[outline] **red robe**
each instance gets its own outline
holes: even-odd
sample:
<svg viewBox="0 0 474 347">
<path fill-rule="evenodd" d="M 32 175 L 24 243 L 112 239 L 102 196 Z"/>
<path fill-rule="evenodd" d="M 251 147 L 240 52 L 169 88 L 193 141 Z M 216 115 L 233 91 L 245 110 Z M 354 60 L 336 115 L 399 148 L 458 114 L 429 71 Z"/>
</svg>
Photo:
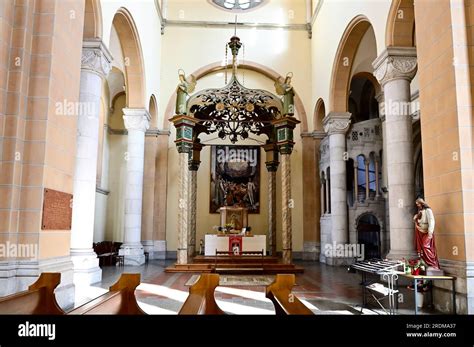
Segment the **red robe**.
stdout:
<svg viewBox="0 0 474 347">
<path fill-rule="evenodd" d="M 434 233 L 431 238 L 428 233 L 419 232 L 415 225 L 415 241 L 417 253 L 418 253 L 427 265 L 427 266 L 437 268 L 435 269 L 440 269 L 434 238 Z"/>
</svg>

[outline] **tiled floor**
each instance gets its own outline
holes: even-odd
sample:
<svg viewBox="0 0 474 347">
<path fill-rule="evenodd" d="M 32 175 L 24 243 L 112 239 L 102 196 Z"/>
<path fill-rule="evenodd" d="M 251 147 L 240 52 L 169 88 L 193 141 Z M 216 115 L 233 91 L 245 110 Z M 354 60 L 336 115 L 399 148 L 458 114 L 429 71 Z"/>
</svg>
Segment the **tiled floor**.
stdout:
<svg viewBox="0 0 474 347">
<path fill-rule="evenodd" d="M 109 286 L 117 280 L 122 272 L 133 273 L 141 273 L 141 285 L 137 288 L 136 297 L 142 309 L 149 314 L 176 314 L 188 296 L 188 282 L 194 274 L 170 273 L 165 273 L 164 268 L 172 263 L 154 260 L 147 265 L 136 267 L 103 267 L 103 281 L 90 287 L 76 287 L 76 307 L 106 292 Z M 297 283 L 292 292 L 301 300 L 316 314 L 361 314 L 360 304 L 361 296 L 360 275 L 347 272 L 347 267 L 334 267 L 312 262 L 299 262 L 298 265 L 304 266 L 306 272 L 297 275 Z M 265 285 L 227 285 L 217 287 L 215 296 L 219 306 L 229 314 L 275 314 L 273 304 L 265 296 Z M 413 307 L 412 295 L 402 287 L 401 291 L 408 300 L 400 305 L 399 314 L 412 313 L 408 308 Z M 363 309 L 362 314 L 372 314 L 383 313 L 383 310 L 373 310 Z"/>
</svg>

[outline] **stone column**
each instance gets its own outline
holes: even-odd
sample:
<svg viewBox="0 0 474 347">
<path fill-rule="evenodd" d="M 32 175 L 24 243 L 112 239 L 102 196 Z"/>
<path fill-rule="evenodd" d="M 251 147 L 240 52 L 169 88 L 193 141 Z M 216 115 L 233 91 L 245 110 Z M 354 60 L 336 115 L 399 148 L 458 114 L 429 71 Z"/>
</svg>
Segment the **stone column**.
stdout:
<svg viewBox="0 0 474 347">
<path fill-rule="evenodd" d="M 140 265 L 145 262 L 144 249 L 141 240 L 141 232 L 143 193 L 144 159 L 145 149 L 145 133 L 149 127 L 150 115 L 146 109 L 139 109 L 123 108 L 124 115 L 123 118 L 128 133 L 127 138 L 127 151 L 126 156 L 127 164 L 125 196 L 125 221 L 124 242 L 118 254 L 125 256 L 125 265 Z"/>
<path fill-rule="evenodd" d="M 346 151 L 346 139 L 345 135 L 349 128 L 351 113 L 342 113 L 330 112 L 323 120 L 324 130 L 329 134 L 330 164 L 330 180 L 331 202 L 331 238 L 334 245 L 345 244 L 348 242 L 347 209 L 346 160 L 347 156 Z M 338 259 L 332 256 L 327 257 L 327 264 L 336 265 L 346 263 L 346 259 L 338 257 Z"/>
<path fill-rule="evenodd" d="M 93 249 L 95 202 L 99 130 L 101 130 L 99 124 L 100 102 L 102 90 L 102 80 L 110 72 L 112 57 L 101 41 L 88 41 L 83 43 L 79 101 L 80 103 L 77 125 L 77 139 L 72 210 L 72 219 L 70 251 L 71 259 L 74 265 L 74 284 L 79 285 L 86 285 L 101 281 L 102 272 L 98 264 L 97 256 Z"/>
<path fill-rule="evenodd" d="M 191 154 L 193 150 L 193 130 L 195 123 L 194 118 L 184 115 L 177 115 L 169 120 L 173 122 L 176 129 L 176 144 L 178 152 L 178 164 L 179 168 L 178 187 L 178 207 L 177 216 L 178 220 L 177 227 L 178 238 L 177 259 L 177 264 L 188 264 L 188 240 L 190 223 L 189 222 L 189 212 L 190 208 L 189 197 L 190 180 L 189 173 L 189 161 L 192 157 Z"/>
<path fill-rule="evenodd" d="M 281 161 L 282 193 L 282 259 L 284 264 L 291 264 L 292 260 L 292 214 L 291 209 L 293 208 L 292 204 L 291 187 L 291 154 L 294 146 L 293 135 L 293 129 L 301 122 L 288 115 L 274 121 L 273 123 L 276 129 L 277 137 L 277 144 L 279 149 Z"/>
<path fill-rule="evenodd" d="M 385 137 L 387 161 L 386 161 L 389 197 L 390 233 L 390 248 L 389 257 L 394 258 L 411 257 L 415 255 L 414 246 L 414 227 L 413 220 L 415 192 L 412 131 L 412 120 L 410 114 L 411 95 L 410 90 L 410 82 L 415 75 L 417 69 L 416 48 L 406 48 L 388 47 L 373 63 L 375 74 L 383 88 L 385 101 L 386 133 L 390 135 Z"/>
<path fill-rule="evenodd" d="M 189 176 L 189 219 L 188 236 L 187 245 L 187 249 L 188 259 L 192 259 L 195 255 L 196 247 L 196 227 L 197 193 L 197 173 L 201 162 L 200 159 L 200 153 L 203 147 L 203 145 L 195 141 L 192 148 L 192 155 L 188 162 Z"/>
<path fill-rule="evenodd" d="M 279 163 L 278 147 L 273 143 L 269 143 L 263 146 L 266 153 L 266 166 L 268 173 L 268 233 L 269 254 L 272 256 L 276 256 L 277 252 L 276 218 L 277 214 L 276 207 L 276 175 Z"/>
</svg>

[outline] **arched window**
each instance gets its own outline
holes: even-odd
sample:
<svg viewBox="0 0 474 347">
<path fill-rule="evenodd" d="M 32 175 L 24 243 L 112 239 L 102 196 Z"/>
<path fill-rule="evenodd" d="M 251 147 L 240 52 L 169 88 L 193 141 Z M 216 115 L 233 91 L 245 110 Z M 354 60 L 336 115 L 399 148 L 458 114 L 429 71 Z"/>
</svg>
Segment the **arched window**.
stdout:
<svg viewBox="0 0 474 347">
<path fill-rule="evenodd" d="M 366 192 L 366 187 L 367 189 L 366 180 L 366 173 L 365 156 L 360 154 L 357 158 L 357 178 L 358 194 L 357 201 L 362 202 L 363 202 L 367 199 Z"/>
<path fill-rule="evenodd" d="M 375 158 L 375 154 L 371 153 L 369 157 L 369 168 L 368 166 L 369 172 L 369 181 L 368 179 L 369 187 L 369 198 L 373 200 L 375 198 L 376 194 L 376 175 L 377 175 L 376 171 Z"/>
<path fill-rule="evenodd" d="M 328 167 L 326 171 L 326 175 L 327 179 L 326 180 L 326 190 L 327 198 L 326 196 L 327 212 L 329 214 L 331 214 L 331 184 L 330 171 L 330 167 Z"/>
<path fill-rule="evenodd" d="M 376 95 L 376 88 L 375 88 L 372 76 L 367 73 L 362 73 L 354 76 L 351 81 L 350 88 L 350 96 L 348 102 L 349 110 L 352 114 L 352 124 L 364 121 L 377 118 L 379 117 L 379 107 L 378 102 L 375 97 Z"/>
<path fill-rule="evenodd" d="M 326 186 L 327 182 L 326 181 L 325 173 L 323 170 L 321 173 L 321 213 L 322 215 L 327 213 L 326 194 Z"/>
</svg>

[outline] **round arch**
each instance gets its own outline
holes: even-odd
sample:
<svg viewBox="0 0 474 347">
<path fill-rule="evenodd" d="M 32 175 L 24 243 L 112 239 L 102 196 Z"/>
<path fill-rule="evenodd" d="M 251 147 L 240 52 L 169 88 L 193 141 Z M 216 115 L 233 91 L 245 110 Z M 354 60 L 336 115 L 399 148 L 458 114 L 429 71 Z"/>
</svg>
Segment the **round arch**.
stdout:
<svg viewBox="0 0 474 347">
<path fill-rule="evenodd" d="M 143 54 L 137 28 L 133 19 L 129 11 L 124 8 L 120 8 L 115 15 L 112 24 L 117 32 L 122 49 L 123 56 L 125 60 L 124 64 L 125 68 L 125 79 L 127 103 L 127 107 L 132 108 L 145 108 L 145 92 Z"/>
<path fill-rule="evenodd" d="M 100 3 L 100 0 L 86 0 L 85 3 L 84 24 L 83 37 L 84 40 L 89 39 L 102 39 L 102 15 Z"/>
<path fill-rule="evenodd" d="M 326 111 L 324 101 L 322 98 L 319 98 L 316 103 L 314 111 L 313 120 L 313 124 L 314 130 L 318 131 L 322 131 L 323 129 L 322 121 L 326 115 Z"/>
<path fill-rule="evenodd" d="M 402 47 L 415 47 L 415 17 L 413 0 L 393 0 L 391 6 L 388 17 L 386 27 L 386 32 L 385 39 L 387 47 L 391 46 Z"/>
<path fill-rule="evenodd" d="M 150 97 L 148 110 L 151 116 L 151 120 L 150 125 L 152 128 L 157 128 L 158 124 L 158 108 L 156 98 L 154 94 L 153 93 Z"/>
<path fill-rule="evenodd" d="M 274 81 L 275 81 L 282 76 L 275 71 L 263 65 L 246 60 L 245 63 L 239 65 L 239 69 L 244 69 L 256 72 Z M 217 72 L 224 71 L 226 68 L 221 62 L 215 62 L 200 68 L 192 73 L 196 78 L 198 80 L 210 74 Z M 295 99 L 294 97 L 296 112 L 301 123 L 300 127 L 302 133 L 308 131 L 307 116 L 303 103 L 297 92 L 295 90 Z M 163 128 L 167 129 L 166 125 L 168 121 L 168 119 L 174 116 L 174 112 L 176 100 L 176 92 L 174 92 L 168 102 L 163 121 Z M 227 68 L 232 69 L 231 64 Z"/>
<path fill-rule="evenodd" d="M 348 108 L 348 95 L 352 68 L 355 56 L 357 52 L 360 43 L 367 30 L 372 26 L 366 16 L 358 15 L 349 23 L 342 37 L 337 50 L 333 66 L 331 81 L 330 106 L 330 111 L 339 112 L 347 112 Z"/>
</svg>

